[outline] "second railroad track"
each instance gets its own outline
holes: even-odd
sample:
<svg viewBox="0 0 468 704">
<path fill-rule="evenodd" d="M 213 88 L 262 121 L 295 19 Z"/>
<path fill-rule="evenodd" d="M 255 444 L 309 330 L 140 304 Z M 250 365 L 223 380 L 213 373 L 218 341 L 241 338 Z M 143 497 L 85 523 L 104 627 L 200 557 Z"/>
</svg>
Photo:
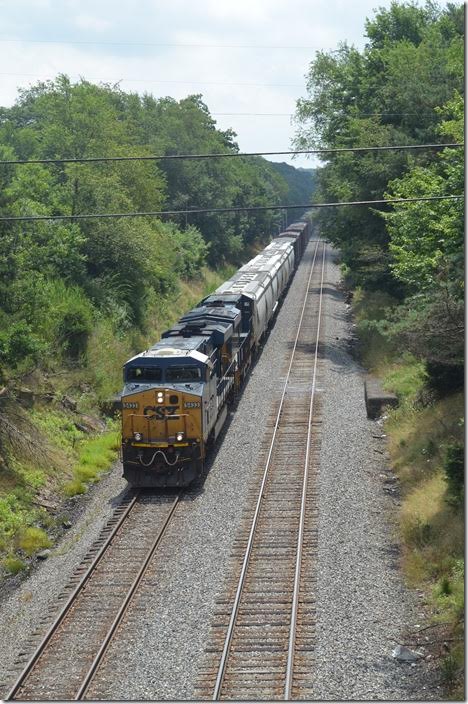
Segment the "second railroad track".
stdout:
<svg viewBox="0 0 468 704">
<path fill-rule="evenodd" d="M 180 494 L 158 496 L 139 492 L 131 494 L 116 510 L 113 517 L 79 568 L 65 591 L 59 598 L 63 605 L 59 613 L 30 657 L 9 693 L 7 699 L 28 700 L 70 700 L 83 699 L 98 671 L 107 650 L 139 586 L 178 505 Z"/>
<path fill-rule="evenodd" d="M 206 655 L 206 663 L 201 671 L 196 689 L 197 698 L 238 700 L 307 699 L 313 685 L 313 657 L 315 633 L 314 563 L 317 547 L 317 515 L 316 476 L 320 424 L 317 389 L 323 286 L 327 244 L 317 241 L 308 245 L 315 248 L 306 292 L 282 390 L 273 410 L 256 487 L 252 493 L 252 508 L 247 515 L 232 556 L 232 578 L 218 604 L 218 609 Z"/>
</svg>

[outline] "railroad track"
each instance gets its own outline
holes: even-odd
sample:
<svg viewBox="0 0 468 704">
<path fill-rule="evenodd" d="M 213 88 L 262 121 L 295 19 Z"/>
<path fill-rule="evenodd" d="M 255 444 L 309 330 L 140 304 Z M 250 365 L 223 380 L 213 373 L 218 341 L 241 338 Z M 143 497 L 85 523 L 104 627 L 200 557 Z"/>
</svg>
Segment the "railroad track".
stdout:
<svg viewBox="0 0 468 704">
<path fill-rule="evenodd" d="M 315 632 L 314 562 L 317 546 L 317 510 L 315 473 L 318 463 L 320 417 L 316 392 L 326 244 L 316 242 L 308 284 L 281 397 L 272 415 L 263 462 L 259 468 L 259 486 L 252 497 L 252 510 L 246 519 L 232 556 L 234 576 L 220 601 L 206 654 L 206 665 L 201 671 L 195 690 L 196 698 L 218 700 L 307 699 L 313 683 L 313 656 Z"/>
<path fill-rule="evenodd" d="M 98 672 L 107 650 L 119 627 L 130 604 L 140 585 L 181 498 L 181 492 L 171 496 L 146 494 L 142 491 L 130 494 L 118 508 L 87 556 L 75 573 L 74 578 L 59 598 L 64 603 L 60 613 L 49 628 L 5 699 L 32 700 L 69 700 L 84 699 Z"/>
</svg>

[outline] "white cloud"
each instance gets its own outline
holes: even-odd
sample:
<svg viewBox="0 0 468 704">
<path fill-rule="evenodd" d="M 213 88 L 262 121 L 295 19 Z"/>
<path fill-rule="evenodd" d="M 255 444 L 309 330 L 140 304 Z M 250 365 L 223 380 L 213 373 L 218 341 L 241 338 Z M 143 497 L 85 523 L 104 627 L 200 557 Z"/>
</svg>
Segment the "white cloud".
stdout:
<svg viewBox="0 0 468 704">
<path fill-rule="evenodd" d="M 108 29 L 112 26 L 111 22 L 107 19 L 100 18 L 96 16 L 85 14 L 80 14 L 74 18 L 74 23 L 78 28 L 88 30 L 99 32 L 103 32 Z"/>
<path fill-rule="evenodd" d="M 91 80 L 120 81 L 123 90 L 153 93 L 156 97 L 168 95 L 180 99 L 191 93 L 201 93 L 212 113 L 293 113 L 296 99 L 305 94 L 305 75 L 315 52 L 307 47 L 328 50 L 344 39 L 362 47 L 365 16 L 372 16 L 375 0 L 357 0 L 353 4 L 342 0 L 200 0 L 192 3 L 187 0 L 148 0 L 136 3 L 132 0 L 61 0 L 19 0 L 5 4 L 2 11 L 3 37 L 59 41 L 63 38 L 64 43 L 0 42 L 1 62 L 0 105 L 11 105 L 16 97 L 16 87 L 35 83 L 36 78 L 53 78 L 61 71 L 76 79 L 80 75 Z M 288 150 L 295 131 L 288 116 L 214 115 L 221 130 L 231 127 L 238 133 L 239 146 L 246 151 Z M 295 49 L 228 48 L 240 46 L 299 47 Z M 390 6 L 390 0 L 379 0 L 379 5 Z M 169 44 L 187 44 L 196 46 L 161 46 Z M 296 165 L 311 163 L 297 160 Z"/>
</svg>

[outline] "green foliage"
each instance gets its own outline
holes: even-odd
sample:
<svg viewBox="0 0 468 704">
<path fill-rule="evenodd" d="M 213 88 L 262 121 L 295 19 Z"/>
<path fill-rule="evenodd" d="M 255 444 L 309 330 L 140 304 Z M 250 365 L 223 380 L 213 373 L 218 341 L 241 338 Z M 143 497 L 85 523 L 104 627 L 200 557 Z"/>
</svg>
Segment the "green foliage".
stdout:
<svg viewBox="0 0 468 704">
<path fill-rule="evenodd" d="M 16 493 L 10 492 L 0 497 L 0 550 L 4 550 L 7 545 L 9 544 L 10 540 L 23 524 L 23 522 L 28 513 L 26 508 Z"/>
<path fill-rule="evenodd" d="M 78 479 L 74 479 L 66 483 L 63 488 L 64 495 L 67 497 L 71 497 L 82 494 L 86 493 L 86 484 L 82 481 Z"/>
<path fill-rule="evenodd" d="M 423 389 L 425 384 L 427 375 L 424 364 L 409 354 L 405 354 L 400 362 L 390 367 L 385 376 L 384 383 L 384 388 L 392 391 L 397 394 L 399 399 L 416 399 Z"/>
<path fill-rule="evenodd" d="M 110 318 L 116 335 L 124 335 L 133 328 L 143 333 L 155 303 L 177 296 L 181 279 L 197 279 L 208 259 L 218 268 L 226 261 L 240 261 L 246 247 L 267 240 L 282 216 L 268 212 L 250 216 L 244 213 L 193 215 L 163 223 L 154 218 L 36 222 L 0 226 L 0 362 L 4 374 L 23 372 L 39 362 L 48 367 L 61 362 L 86 364 L 86 353 L 93 327 L 100 318 Z M 157 153 L 238 152 L 234 132 L 217 130 L 208 109 L 197 94 L 180 101 L 127 94 L 112 85 L 96 85 L 83 80 L 73 84 L 65 74 L 22 91 L 14 107 L 0 110 L 0 154 L 4 159 L 83 158 L 99 155 L 148 156 Z M 105 163 L 31 164 L 1 171 L 0 212 L 13 215 L 44 215 L 142 211 L 152 212 L 164 209 L 265 205 L 280 202 L 288 192 L 288 185 L 269 162 L 259 158 L 246 160 L 145 161 Z"/>
<path fill-rule="evenodd" d="M 59 344 L 65 355 L 76 358 L 85 353 L 89 336 L 93 328 L 94 310 L 88 299 L 79 287 L 68 287 L 61 281 L 57 281 L 47 286 L 49 293 L 49 297 L 51 313 L 48 319 L 52 324 L 49 332 L 51 344 Z"/>
<path fill-rule="evenodd" d="M 22 360 L 29 358 L 34 362 L 38 361 L 45 348 L 44 342 L 33 332 L 31 326 L 23 320 L 11 324 L 8 329 L 0 330 L 0 361 L 11 366 L 16 366 Z"/>
<path fill-rule="evenodd" d="M 309 97 L 298 101 L 297 116 L 299 126 L 296 143 L 300 147 L 323 145 L 334 148 L 419 143 L 440 141 L 440 135 L 463 135 L 461 98 L 463 87 L 463 6 L 450 5 L 441 10 L 434 2 L 419 8 L 413 3 L 392 3 L 388 9 L 381 8 L 366 24 L 367 44 L 362 52 L 342 43 L 335 52 L 318 52 L 310 67 L 308 78 Z M 352 270 L 356 284 L 371 289 L 382 288 L 401 298 L 407 292 L 418 292 L 438 276 L 441 265 L 446 267 L 453 255 L 460 260 L 460 238 L 463 234 L 461 203 L 442 201 L 435 206 L 431 203 L 400 204 L 383 219 L 380 213 L 369 208 L 326 209 L 318 218 L 323 230 L 340 246 L 344 261 Z M 460 150 L 450 150 L 435 161 L 430 152 L 408 153 L 397 151 L 358 154 L 343 153 L 327 157 L 325 166 L 318 171 L 319 197 L 327 201 L 381 199 L 391 186 L 391 195 L 403 197 L 461 192 L 463 175 L 463 157 Z"/>
<path fill-rule="evenodd" d="M 18 573 L 26 568 L 26 563 L 15 555 L 7 555 L 2 562 L 4 568 L 9 574 L 14 575 L 18 574 Z"/>
<path fill-rule="evenodd" d="M 29 557 L 39 550 L 50 547 L 52 543 L 44 530 L 38 527 L 32 526 L 21 530 L 18 537 L 18 547 Z"/>
<path fill-rule="evenodd" d="M 448 486 L 448 492 L 450 500 L 457 506 L 463 506 L 464 500 L 464 445 L 458 442 L 450 444 L 446 447 L 444 462 L 444 468 L 446 479 Z"/>
</svg>

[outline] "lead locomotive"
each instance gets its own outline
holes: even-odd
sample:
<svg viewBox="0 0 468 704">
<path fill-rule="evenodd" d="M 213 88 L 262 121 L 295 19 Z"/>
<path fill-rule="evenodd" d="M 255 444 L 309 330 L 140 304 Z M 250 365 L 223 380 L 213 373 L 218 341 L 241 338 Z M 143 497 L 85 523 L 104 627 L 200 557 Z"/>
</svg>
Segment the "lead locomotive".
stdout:
<svg viewBox="0 0 468 704">
<path fill-rule="evenodd" d="M 244 266 L 230 279 L 179 320 L 154 346 L 129 360 L 124 366 L 124 387 L 121 395 L 122 417 L 122 448 L 123 474 L 132 486 L 143 487 L 186 486 L 201 474 L 207 449 L 216 439 L 226 418 L 229 401 L 240 388 L 261 340 L 264 336 L 309 239 L 309 223 L 301 222 L 292 225 L 271 242 L 262 252 Z"/>
</svg>

